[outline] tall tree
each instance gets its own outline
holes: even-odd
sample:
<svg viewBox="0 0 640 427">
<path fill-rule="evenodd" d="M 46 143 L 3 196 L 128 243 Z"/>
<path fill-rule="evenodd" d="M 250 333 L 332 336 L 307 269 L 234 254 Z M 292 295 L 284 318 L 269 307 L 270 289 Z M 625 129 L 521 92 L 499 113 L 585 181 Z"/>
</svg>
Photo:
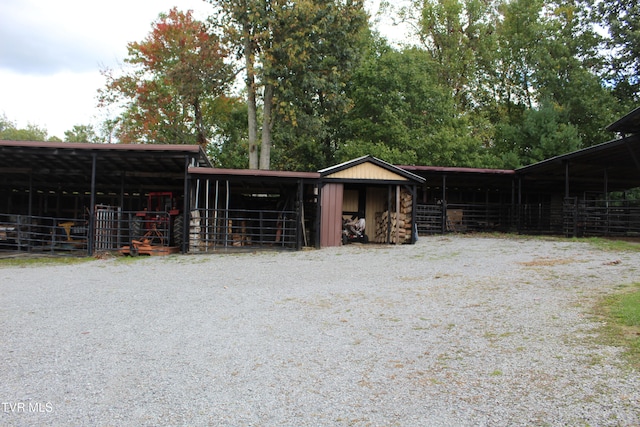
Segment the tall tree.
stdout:
<svg viewBox="0 0 640 427">
<path fill-rule="evenodd" d="M 302 117 L 322 116 L 332 108 L 331 104 L 339 99 L 347 77 L 346 73 L 356 61 L 358 52 L 358 39 L 367 21 L 362 0 L 301 0 L 293 2 L 288 0 L 208 0 L 220 12 L 216 18 L 218 25 L 223 28 L 245 65 L 248 114 L 249 158 L 249 167 L 267 169 L 271 168 L 271 160 L 274 130 L 279 137 L 296 134 L 301 123 L 314 121 L 301 120 Z M 261 142 L 258 151 L 258 103 L 261 99 L 262 111 Z"/>
<path fill-rule="evenodd" d="M 615 87 L 615 94 L 620 100 L 628 105 L 640 101 L 640 6 L 636 0 L 604 0 L 599 3 L 598 13 L 604 18 L 602 24 L 608 31 L 609 36 L 606 42 L 606 46 L 610 53 L 610 65 L 608 79 Z"/>
<path fill-rule="evenodd" d="M 161 14 L 157 21 L 153 23 L 151 32 L 144 41 L 129 43 L 128 56 L 124 62 L 130 67 L 119 76 L 115 76 L 112 70 L 104 70 L 107 81 L 106 88 L 99 91 L 99 105 L 124 104 L 124 110 L 120 115 L 116 132 L 120 142 L 129 143 L 139 141 L 149 143 L 197 143 L 206 148 L 211 136 L 211 117 L 205 117 L 203 113 L 214 100 L 224 94 L 233 78 L 232 67 L 226 63 L 227 52 L 221 45 L 217 36 L 208 30 L 203 23 L 193 18 L 191 11 L 184 13 L 174 8 L 167 14 Z"/>
<path fill-rule="evenodd" d="M 395 164 L 417 164 L 479 166 L 495 165 L 490 152 L 483 147 L 485 125 L 478 120 L 472 123 L 469 115 L 459 114 L 449 86 L 439 83 L 436 60 L 425 50 L 417 48 L 393 49 L 382 39 L 374 39 L 370 50 L 348 85 L 348 93 L 354 104 L 353 108 L 345 115 L 339 127 L 340 145 L 337 159 L 342 161 L 358 156 L 370 154 Z M 467 132 L 470 127 L 474 132 Z"/>
</svg>

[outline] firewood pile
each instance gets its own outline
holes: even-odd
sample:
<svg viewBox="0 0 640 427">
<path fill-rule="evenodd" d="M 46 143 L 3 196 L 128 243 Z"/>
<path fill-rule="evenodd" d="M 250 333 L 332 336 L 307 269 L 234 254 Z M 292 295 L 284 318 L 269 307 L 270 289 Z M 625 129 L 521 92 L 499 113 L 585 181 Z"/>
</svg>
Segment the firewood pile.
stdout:
<svg viewBox="0 0 640 427">
<path fill-rule="evenodd" d="M 375 216 L 375 236 L 373 241 L 377 243 L 390 243 L 397 244 L 410 243 L 412 230 L 412 214 L 413 204 L 412 195 L 407 191 L 403 189 L 400 195 L 399 204 L 400 208 L 398 213 L 395 208 L 395 203 L 392 207 L 391 211 L 377 212 Z"/>
</svg>

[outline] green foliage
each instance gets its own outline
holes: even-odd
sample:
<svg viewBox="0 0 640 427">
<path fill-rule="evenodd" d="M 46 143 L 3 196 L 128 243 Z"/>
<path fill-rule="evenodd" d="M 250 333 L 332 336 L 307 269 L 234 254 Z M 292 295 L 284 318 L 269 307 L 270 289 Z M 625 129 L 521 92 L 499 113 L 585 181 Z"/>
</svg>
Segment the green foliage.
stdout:
<svg viewBox="0 0 640 427">
<path fill-rule="evenodd" d="M 303 0 L 294 2 L 278 0 L 209 0 L 220 12 L 214 18 L 218 26 L 223 29 L 234 51 L 244 59 L 247 87 L 249 167 L 257 167 L 257 112 L 258 99 L 262 94 L 262 140 L 260 148 L 260 168 L 269 169 L 273 164 L 279 168 L 298 169 L 323 165 L 332 158 L 331 123 L 333 117 L 344 113 L 349 103 L 343 95 L 344 86 L 349 79 L 351 70 L 358 61 L 361 34 L 366 28 L 367 19 L 362 0 Z"/>
<path fill-rule="evenodd" d="M 64 137 L 66 142 L 84 142 L 93 143 L 98 142 L 98 138 L 92 126 L 90 125 L 75 125 L 72 130 L 65 131 Z"/>
<path fill-rule="evenodd" d="M 210 106 L 212 112 L 204 112 L 207 115 L 211 114 L 215 124 L 215 132 L 208 147 L 207 153 L 215 167 L 241 169 L 246 168 L 248 147 L 247 130 L 247 104 L 242 100 L 238 98 L 234 98 L 218 97 Z"/>
<path fill-rule="evenodd" d="M 351 157 L 370 154 L 392 163 L 486 167 L 500 164 L 488 148 L 493 138 L 493 130 L 487 119 L 480 114 L 459 114 L 449 86 L 439 81 L 436 61 L 431 54 L 419 48 L 408 48 L 401 51 L 392 48 L 383 40 L 373 37 L 369 51 L 347 87 L 347 93 L 353 101 L 353 107 L 344 117 L 339 126 L 337 160 L 344 161 Z"/>
<path fill-rule="evenodd" d="M 615 86 L 614 93 L 621 102 L 630 107 L 634 103 L 640 102 L 640 6 L 636 0 L 605 0 L 598 3 L 598 15 L 603 18 L 602 26 L 608 30 L 608 37 L 605 41 L 605 45 L 610 53 L 608 58 L 609 62 L 606 75 L 608 82 Z"/>
<path fill-rule="evenodd" d="M 15 123 L 11 121 L 4 115 L 0 117 L 0 140 L 27 141 L 51 141 L 54 139 L 49 137 L 46 129 L 33 124 L 28 124 L 26 128 L 21 129 L 16 127 Z"/>
</svg>

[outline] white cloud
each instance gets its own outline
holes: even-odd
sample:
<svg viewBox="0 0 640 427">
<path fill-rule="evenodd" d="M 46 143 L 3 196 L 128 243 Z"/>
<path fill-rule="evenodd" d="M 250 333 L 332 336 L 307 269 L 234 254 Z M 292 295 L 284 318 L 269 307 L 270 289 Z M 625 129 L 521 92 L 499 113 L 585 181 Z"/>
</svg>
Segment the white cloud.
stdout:
<svg viewBox="0 0 640 427">
<path fill-rule="evenodd" d="M 182 10 L 192 9 L 196 18 L 205 20 L 212 9 L 211 5 L 202 0 L 114 0 L 107 2 L 80 0 L 1 0 L 0 5 L 0 113 L 23 128 L 29 123 L 46 128 L 49 134 L 63 138 L 64 132 L 79 124 L 97 124 L 97 89 L 104 87 L 105 82 L 99 71 L 106 66 L 115 67 L 127 56 L 127 43 L 144 39 L 160 13 L 165 13 L 175 6 Z"/>
<path fill-rule="evenodd" d="M 115 68 L 127 55 L 126 45 L 130 42 L 143 40 L 150 32 L 152 23 L 160 13 L 167 13 L 174 5 L 183 11 L 191 9 L 197 19 L 204 20 L 214 11 L 212 5 L 204 0 L 123 0 L 100 1 L 78 0 L 0 0 L 0 113 L 21 127 L 30 123 L 46 128 L 49 134 L 63 138 L 65 132 L 75 125 L 98 124 L 97 91 L 106 84 L 99 70 L 105 67 Z M 370 0 L 370 12 L 376 13 L 378 0 Z M 394 28 L 388 27 L 384 34 L 395 33 Z"/>
<path fill-rule="evenodd" d="M 104 81 L 101 75 L 95 72 L 79 73 L 62 72 L 52 75 L 35 77 L 28 75 L 23 75 L 8 71 L 0 70 L 0 114 L 6 115 L 9 120 L 15 121 L 18 127 L 23 128 L 29 124 L 33 124 L 46 129 L 50 136 L 64 137 L 64 132 L 73 128 L 74 125 L 95 123 L 97 88 L 104 86 Z"/>
</svg>

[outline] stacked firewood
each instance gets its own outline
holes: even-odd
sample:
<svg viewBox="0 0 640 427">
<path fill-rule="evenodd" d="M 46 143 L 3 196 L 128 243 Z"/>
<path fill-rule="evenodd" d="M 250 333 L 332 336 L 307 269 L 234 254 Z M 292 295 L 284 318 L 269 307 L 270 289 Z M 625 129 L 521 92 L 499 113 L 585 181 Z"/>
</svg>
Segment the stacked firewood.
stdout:
<svg viewBox="0 0 640 427">
<path fill-rule="evenodd" d="M 403 189 L 400 195 L 399 213 L 394 209 L 376 213 L 375 236 L 374 241 L 378 243 L 388 243 L 399 244 L 408 243 L 411 241 L 412 225 L 412 213 L 413 203 L 411 194 Z"/>
</svg>

